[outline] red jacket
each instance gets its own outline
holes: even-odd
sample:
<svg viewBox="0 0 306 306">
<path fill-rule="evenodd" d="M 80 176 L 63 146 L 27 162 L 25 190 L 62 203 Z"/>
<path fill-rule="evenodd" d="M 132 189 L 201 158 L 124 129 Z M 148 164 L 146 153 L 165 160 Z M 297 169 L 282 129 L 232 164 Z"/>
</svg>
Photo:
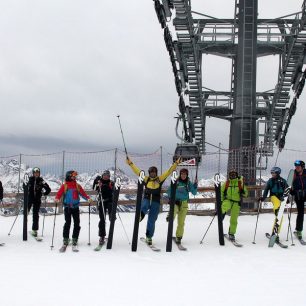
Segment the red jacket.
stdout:
<svg viewBox="0 0 306 306">
<path fill-rule="evenodd" d="M 80 196 L 87 200 L 91 198 L 85 193 L 85 192 L 81 186 L 74 181 L 65 181 L 65 183 L 61 186 L 56 195 L 55 199 L 59 200 L 63 197 L 63 202 L 64 206 L 74 207 L 78 207 L 80 203 Z"/>
</svg>

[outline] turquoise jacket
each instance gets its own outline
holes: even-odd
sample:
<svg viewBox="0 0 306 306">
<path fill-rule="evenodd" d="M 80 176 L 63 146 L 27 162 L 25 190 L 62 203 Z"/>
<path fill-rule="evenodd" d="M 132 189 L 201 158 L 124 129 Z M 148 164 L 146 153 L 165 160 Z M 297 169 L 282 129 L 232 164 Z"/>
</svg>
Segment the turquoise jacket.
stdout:
<svg viewBox="0 0 306 306">
<path fill-rule="evenodd" d="M 196 195 L 197 191 L 197 184 L 195 183 L 196 184 L 191 183 L 189 179 L 187 180 L 186 181 L 186 182 L 179 179 L 177 183 L 176 193 L 175 198 L 175 200 L 182 201 L 190 200 L 189 199 L 189 192 L 190 192 L 194 195 Z M 167 191 L 168 196 L 170 199 L 171 195 L 171 186 L 170 186 Z"/>
</svg>

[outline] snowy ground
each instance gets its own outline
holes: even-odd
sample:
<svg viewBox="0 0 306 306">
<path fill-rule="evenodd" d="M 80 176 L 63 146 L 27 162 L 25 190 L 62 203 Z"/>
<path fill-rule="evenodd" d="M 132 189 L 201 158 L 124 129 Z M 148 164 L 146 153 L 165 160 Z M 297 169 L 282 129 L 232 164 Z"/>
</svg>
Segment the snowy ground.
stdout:
<svg viewBox="0 0 306 306">
<path fill-rule="evenodd" d="M 289 249 L 282 249 L 276 245 L 273 249 L 267 247 L 268 241 L 263 234 L 270 230 L 273 216 L 270 214 L 260 215 L 256 244 L 252 245 L 256 216 L 241 216 L 239 220 L 237 239 L 244 244 L 244 248 L 237 248 L 227 242 L 224 248 L 218 245 L 216 219 L 203 244 L 198 244 L 206 228 L 211 221 L 211 217 L 187 216 L 186 232 L 184 238 L 184 245 L 188 248 L 188 252 L 180 252 L 174 244 L 172 253 L 165 253 L 167 224 L 165 220 L 165 214 L 160 215 L 156 225 L 155 243 L 162 248 L 162 252 L 156 254 L 140 241 L 137 253 L 131 252 L 119 219 L 116 222 L 113 249 L 94 253 L 93 248 L 97 241 L 96 232 L 98 217 L 93 214 L 91 219 L 92 231 L 92 246 L 88 246 L 88 215 L 81 214 L 80 253 L 73 253 L 70 247 L 64 255 L 58 252 L 61 242 L 61 234 L 63 223 L 63 215 L 58 216 L 56 227 L 55 249 L 50 251 L 53 217 L 46 217 L 44 242 L 36 242 L 31 236 L 26 243 L 21 240 L 22 221 L 20 216 L 10 237 L 7 234 L 13 221 L 13 217 L 1 218 L 0 223 L 1 232 L 0 240 L 7 244 L 0 249 L 0 271 L 1 305 L 43 306 L 128 305 L 134 306 L 167 305 L 183 306 L 196 305 L 262 305 L 296 305 L 305 305 L 306 248 L 297 242 L 293 247 L 289 241 Z M 122 213 L 121 217 L 131 240 L 134 214 Z M 140 236 L 145 232 L 145 221 L 140 224 Z M 282 237 L 284 241 L 287 227 L 287 215 Z M 224 225 L 228 226 L 228 216 Z"/>
</svg>

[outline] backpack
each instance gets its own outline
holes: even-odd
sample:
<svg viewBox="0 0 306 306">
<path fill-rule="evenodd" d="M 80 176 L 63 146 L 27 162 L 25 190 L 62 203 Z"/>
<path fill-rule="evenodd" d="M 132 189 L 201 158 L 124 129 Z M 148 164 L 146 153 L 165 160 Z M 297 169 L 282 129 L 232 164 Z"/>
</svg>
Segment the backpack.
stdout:
<svg viewBox="0 0 306 306">
<path fill-rule="evenodd" d="M 240 176 L 238 176 L 238 185 L 240 196 L 244 193 L 244 185 L 243 178 Z M 226 198 L 228 189 L 229 188 L 230 180 L 228 179 L 225 184 L 224 195 L 225 199 Z"/>
</svg>

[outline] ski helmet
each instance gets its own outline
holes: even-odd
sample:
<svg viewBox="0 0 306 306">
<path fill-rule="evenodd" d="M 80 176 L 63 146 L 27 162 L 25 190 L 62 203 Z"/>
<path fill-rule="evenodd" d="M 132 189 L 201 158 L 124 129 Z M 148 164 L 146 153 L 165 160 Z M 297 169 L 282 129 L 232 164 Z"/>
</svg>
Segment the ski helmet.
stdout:
<svg viewBox="0 0 306 306">
<path fill-rule="evenodd" d="M 104 170 L 102 174 L 103 175 L 111 176 L 110 175 L 110 171 L 108 170 Z"/>
<path fill-rule="evenodd" d="M 236 179 L 238 177 L 238 173 L 236 169 L 230 169 L 228 173 L 228 177 L 231 179 Z"/>
<path fill-rule="evenodd" d="M 278 175 L 282 174 L 281 173 L 281 168 L 274 166 L 276 167 L 272 167 L 271 172 L 270 170 L 271 174 L 274 173 Z"/>
<path fill-rule="evenodd" d="M 187 177 L 189 173 L 189 172 L 187 168 L 183 168 L 181 169 L 180 170 L 180 176 L 182 173 L 186 173 Z"/>
<path fill-rule="evenodd" d="M 304 170 L 305 166 L 305 162 L 301 160 L 297 160 L 294 162 L 294 166 L 301 166 Z"/>
<path fill-rule="evenodd" d="M 158 167 L 152 166 L 148 169 L 149 175 L 151 172 L 155 172 L 157 175 L 158 169 L 156 168 Z"/>
<path fill-rule="evenodd" d="M 65 176 L 65 180 L 67 181 L 71 181 L 71 177 L 74 176 L 75 178 L 78 174 L 76 171 L 72 170 L 68 171 L 67 171 Z"/>
<path fill-rule="evenodd" d="M 33 175 L 35 173 L 40 173 L 40 168 L 36 167 L 35 166 L 32 170 Z"/>
</svg>

